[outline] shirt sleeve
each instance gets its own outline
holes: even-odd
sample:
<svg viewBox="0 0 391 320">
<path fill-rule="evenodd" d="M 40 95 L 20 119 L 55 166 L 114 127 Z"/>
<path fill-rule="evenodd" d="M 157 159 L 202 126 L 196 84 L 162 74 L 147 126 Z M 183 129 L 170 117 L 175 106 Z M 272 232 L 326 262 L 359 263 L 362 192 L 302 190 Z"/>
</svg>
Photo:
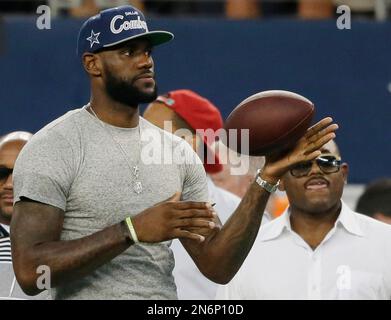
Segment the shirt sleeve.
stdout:
<svg viewBox="0 0 391 320">
<path fill-rule="evenodd" d="M 68 194 L 75 174 L 75 157 L 73 149 L 66 139 L 54 130 L 40 131 L 25 145 L 18 157 L 15 166 L 13 174 L 14 192 L 14 202 L 17 203 L 23 197 L 57 207 L 65 211 Z"/>
<path fill-rule="evenodd" d="M 181 145 L 182 150 L 183 154 L 185 160 L 182 166 L 184 173 L 184 179 L 182 191 L 182 200 L 187 201 L 198 201 L 203 202 L 209 201 L 207 181 L 206 174 L 202 162 L 198 156 L 191 148 L 187 143 L 183 141 Z"/>
</svg>

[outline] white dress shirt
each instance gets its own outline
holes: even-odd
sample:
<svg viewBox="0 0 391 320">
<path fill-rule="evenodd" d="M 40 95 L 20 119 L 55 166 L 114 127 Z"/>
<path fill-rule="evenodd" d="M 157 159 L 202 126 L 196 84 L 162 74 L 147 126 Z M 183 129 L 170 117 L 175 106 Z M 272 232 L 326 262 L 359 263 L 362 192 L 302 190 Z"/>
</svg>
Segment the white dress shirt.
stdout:
<svg viewBox="0 0 391 320">
<path fill-rule="evenodd" d="M 215 298 L 218 285 L 203 276 L 191 258 L 182 245 L 179 240 L 175 239 L 172 243 L 171 248 L 173 250 L 175 261 L 175 266 L 173 273 L 177 287 L 178 299 L 183 300 L 212 300 Z M 239 197 L 215 185 L 209 176 L 207 177 L 208 183 L 209 198 L 211 203 L 216 203 L 214 208 L 218 215 L 223 225 L 235 210 L 239 204 L 241 200 Z M 261 224 L 268 222 L 270 219 L 270 215 L 265 213 Z"/>
<path fill-rule="evenodd" d="M 219 287 L 216 299 L 391 299 L 391 226 L 352 211 L 342 202 L 342 210 L 333 228 L 327 235 L 318 247 L 314 250 L 296 233 L 291 228 L 289 216 L 289 208 L 279 217 L 261 228 L 256 240 L 247 258 L 239 271 L 229 284 Z"/>
</svg>

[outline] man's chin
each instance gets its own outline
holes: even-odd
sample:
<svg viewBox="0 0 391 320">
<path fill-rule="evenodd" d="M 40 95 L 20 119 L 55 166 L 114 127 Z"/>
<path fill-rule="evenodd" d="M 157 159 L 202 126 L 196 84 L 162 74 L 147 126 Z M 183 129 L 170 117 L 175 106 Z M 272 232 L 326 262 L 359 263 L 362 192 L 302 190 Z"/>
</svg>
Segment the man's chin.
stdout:
<svg viewBox="0 0 391 320">
<path fill-rule="evenodd" d="M 139 97 L 139 103 L 150 103 L 156 100 L 157 96 L 157 95 L 156 91 L 152 91 L 150 92 L 142 92 Z"/>
<path fill-rule="evenodd" d="M 137 93 L 138 98 L 146 102 L 140 102 L 143 103 L 148 103 L 152 102 L 157 99 L 158 93 L 157 95 L 158 88 L 155 82 L 151 83 L 148 83 L 140 85 L 135 85 L 134 88 Z"/>
<path fill-rule="evenodd" d="M 135 108 L 140 104 L 153 102 L 157 97 L 157 86 L 154 80 L 150 83 L 141 81 L 141 80 L 131 84 L 124 82 L 119 81 L 110 76 L 106 83 L 106 92 L 113 100 L 129 106 Z"/>
<path fill-rule="evenodd" d="M 9 223 L 10 223 L 12 215 L 13 209 L 13 207 L 11 206 L 2 206 L 0 210 L 0 221 L 5 221 Z"/>
<path fill-rule="evenodd" d="M 332 201 L 330 199 L 326 198 L 313 198 L 309 200 L 311 201 L 307 201 L 306 206 L 306 211 L 316 214 L 320 214 L 329 210 L 333 207 Z"/>
</svg>

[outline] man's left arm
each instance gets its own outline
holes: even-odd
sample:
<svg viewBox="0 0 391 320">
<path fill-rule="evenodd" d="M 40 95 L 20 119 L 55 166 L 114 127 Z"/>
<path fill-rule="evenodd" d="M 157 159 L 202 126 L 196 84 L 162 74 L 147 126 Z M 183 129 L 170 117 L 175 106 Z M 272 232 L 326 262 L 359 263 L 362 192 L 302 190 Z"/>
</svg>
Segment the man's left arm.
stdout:
<svg viewBox="0 0 391 320">
<path fill-rule="evenodd" d="M 254 182 L 249 189 L 236 210 L 222 228 L 216 228 L 211 231 L 207 230 L 209 234 L 201 244 L 185 239 L 180 240 L 201 272 L 208 278 L 214 282 L 223 284 L 228 283 L 238 270 L 246 257 L 257 235 L 262 219 L 263 214 L 269 197 L 269 193 Z"/>
</svg>

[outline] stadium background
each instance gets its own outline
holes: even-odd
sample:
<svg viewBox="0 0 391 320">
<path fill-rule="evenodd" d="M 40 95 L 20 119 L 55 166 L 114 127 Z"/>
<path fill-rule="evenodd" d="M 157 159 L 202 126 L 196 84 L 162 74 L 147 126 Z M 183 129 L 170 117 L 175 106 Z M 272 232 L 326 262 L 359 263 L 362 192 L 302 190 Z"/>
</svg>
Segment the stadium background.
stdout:
<svg viewBox="0 0 391 320">
<path fill-rule="evenodd" d="M 373 19 L 352 19 L 351 30 L 339 30 L 336 25 L 337 15 L 330 19 L 314 20 L 305 20 L 290 16 L 276 16 L 265 18 L 233 20 L 219 15 L 205 15 L 161 16 L 153 14 L 151 18 L 146 14 L 150 29 L 160 29 L 172 31 L 176 37 L 173 42 L 155 49 L 154 54 L 157 78 L 160 93 L 179 88 L 189 88 L 207 97 L 219 107 L 225 118 L 243 98 L 260 91 L 274 89 L 282 89 L 297 92 L 313 100 L 316 105 L 316 120 L 330 114 L 340 126 L 337 141 L 340 146 L 344 160 L 350 164 L 349 187 L 354 198 L 365 183 L 380 177 L 390 176 L 391 138 L 391 20 L 377 21 Z M 78 108 L 87 102 L 89 97 L 89 84 L 75 53 L 77 33 L 84 19 L 60 16 L 51 19 L 51 30 L 39 30 L 36 26 L 37 13 L 7 14 L 3 12 L 0 22 L 0 92 L 1 102 L 0 135 L 15 130 L 25 130 L 35 132 L 47 123 L 71 109 Z"/>
</svg>

